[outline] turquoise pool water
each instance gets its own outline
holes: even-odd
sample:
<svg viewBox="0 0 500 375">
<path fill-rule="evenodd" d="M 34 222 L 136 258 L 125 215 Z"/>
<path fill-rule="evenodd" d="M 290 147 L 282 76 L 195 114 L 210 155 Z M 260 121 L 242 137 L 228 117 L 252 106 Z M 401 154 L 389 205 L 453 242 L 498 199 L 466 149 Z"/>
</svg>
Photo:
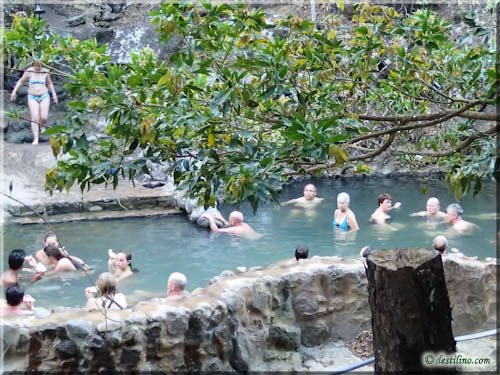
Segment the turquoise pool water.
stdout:
<svg viewBox="0 0 500 375">
<path fill-rule="evenodd" d="M 243 207 L 247 222 L 264 236 L 255 241 L 224 235 L 216 235 L 189 222 L 184 215 L 166 217 L 55 224 L 54 228 L 71 253 L 84 259 L 94 270 L 91 276 L 94 280 L 107 268 L 107 249 L 130 249 L 133 254 L 133 265 L 141 271 L 119 288 L 127 294 L 130 303 L 154 295 L 165 295 L 167 276 L 174 271 L 183 272 L 188 278 L 188 290 L 207 285 L 208 280 L 226 269 L 234 270 L 238 266 L 264 266 L 292 256 L 297 244 L 309 245 L 311 255 L 357 257 L 361 247 L 368 244 L 377 249 L 415 247 L 430 247 L 433 236 L 447 231 L 447 223 L 431 229 L 423 218 L 410 218 L 409 213 L 424 210 L 427 197 L 421 191 L 426 185 L 430 194 L 441 199 L 441 209 L 445 210 L 447 205 L 456 201 L 441 180 L 424 181 L 414 178 L 367 178 L 362 179 L 341 179 L 312 181 L 318 186 L 318 196 L 326 199 L 312 212 L 289 207 L 263 206 L 254 216 L 249 208 Z M 458 248 L 467 255 L 475 255 L 481 258 L 496 256 L 496 185 L 488 182 L 477 197 L 466 197 L 460 202 L 464 209 L 464 218 L 479 225 L 479 230 L 472 236 L 449 238 L 451 247 Z M 36 298 L 38 306 L 60 305 L 71 307 L 85 305 L 84 288 L 92 283 L 86 276 L 63 275 L 52 279 L 45 279 L 28 288 L 28 292 Z M 41 248 L 44 235 L 48 229 L 44 224 L 27 226 L 10 225 L 4 228 L 4 260 L 12 248 L 24 248 L 29 254 Z M 355 212 L 361 230 L 352 238 L 332 228 L 333 213 L 336 208 L 336 195 L 343 190 L 351 195 L 351 208 Z M 402 201 L 402 208 L 391 211 L 395 231 L 383 230 L 367 221 L 377 204 L 376 196 L 384 192 L 392 193 L 394 202 Z M 281 195 L 281 201 L 301 196 L 305 182 L 285 187 Z M 222 212 L 226 218 L 232 207 L 221 207 Z"/>
</svg>

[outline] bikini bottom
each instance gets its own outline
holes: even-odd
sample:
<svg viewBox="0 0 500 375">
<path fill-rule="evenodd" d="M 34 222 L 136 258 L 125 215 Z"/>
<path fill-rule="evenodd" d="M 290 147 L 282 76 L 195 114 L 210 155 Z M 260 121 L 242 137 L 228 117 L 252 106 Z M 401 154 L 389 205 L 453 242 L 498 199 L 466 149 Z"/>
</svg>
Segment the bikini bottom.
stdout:
<svg viewBox="0 0 500 375">
<path fill-rule="evenodd" d="M 45 100 L 45 99 L 50 97 L 49 92 L 47 92 L 45 93 L 40 95 L 36 95 L 28 94 L 28 98 L 35 100 L 40 103 Z"/>
</svg>

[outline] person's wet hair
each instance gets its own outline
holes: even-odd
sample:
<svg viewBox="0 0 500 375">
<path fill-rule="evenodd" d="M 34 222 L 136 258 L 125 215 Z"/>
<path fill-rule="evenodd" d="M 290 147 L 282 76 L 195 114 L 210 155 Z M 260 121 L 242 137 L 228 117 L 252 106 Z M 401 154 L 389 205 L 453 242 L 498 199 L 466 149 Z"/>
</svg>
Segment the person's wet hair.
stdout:
<svg viewBox="0 0 500 375">
<path fill-rule="evenodd" d="M 96 285 L 100 292 L 101 296 L 115 295 L 116 291 L 116 287 L 117 283 L 116 279 L 114 275 L 108 272 L 105 272 L 100 274 L 96 282 Z"/>
<path fill-rule="evenodd" d="M 23 302 L 24 295 L 24 291 L 22 287 L 19 284 L 15 284 L 5 289 L 5 293 L 6 301 L 9 306 L 13 306 L 13 307 L 17 306 Z"/>
<path fill-rule="evenodd" d="M 59 247 L 51 244 L 46 246 L 45 245 L 44 250 L 45 254 L 49 257 L 53 257 L 57 260 L 64 258 L 64 256 L 62 252 L 60 251 Z"/>
<path fill-rule="evenodd" d="M 297 261 L 300 259 L 308 259 L 309 249 L 306 245 L 300 245 L 296 248 L 295 253 L 295 257 Z"/>
<path fill-rule="evenodd" d="M 449 205 L 448 204 L 447 210 L 449 210 L 453 212 L 453 214 L 457 215 L 459 217 L 463 216 L 463 210 L 461 206 L 457 203 L 453 203 Z"/>
<path fill-rule="evenodd" d="M 131 271 L 135 273 L 140 271 L 139 270 L 139 269 L 133 267 L 132 264 L 132 254 L 128 252 L 124 252 L 122 253 L 126 255 L 126 259 L 128 263 L 128 265 Z"/>
<path fill-rule="evenodd" d="M 46 242 L 48 238 L 54 237 L 59 244 L 59 241 L 57 235 L 53 232 L 51 231 L 47 233 L 46 234 L 44 238 L 44 242 Z"/>
<path fill-rule="evenodd" d="M 13 270 L 15 270 L 19 269 L 23 266 L 26 255 L 25 251 L 22 249 L 15 249 L 10 252 L 8 260 L 9 268 Z"/>
<path fill-rule="evenodd" d="M 390 194 L 386 193 L 382 194 L 380 194 L 377 198 L 377 202 L 379 206 L 387 199 L 387 200 L 392 201 L 392 196 Z"/>
</svg>

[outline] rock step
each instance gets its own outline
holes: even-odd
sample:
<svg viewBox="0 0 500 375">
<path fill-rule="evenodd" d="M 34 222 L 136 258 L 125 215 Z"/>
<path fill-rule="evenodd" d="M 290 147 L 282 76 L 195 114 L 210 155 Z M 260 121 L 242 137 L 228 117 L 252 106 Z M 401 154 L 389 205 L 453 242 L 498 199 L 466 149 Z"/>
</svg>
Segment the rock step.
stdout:
<svg viewBox="0 0 500 375">
<path fill-rule="evenodd" d="M 94 213 L 102 211 L 122 211 L 133 210 L 160 209 L 177 208 L 175 197 L 162 195 L 156 195 L 154 196 L 135 196 L 116 198 L 109 198 L 95 199 L 83 201 L 63 201 L 37 204 L 29 206 L 17 205 L 10 205 L 6 207 L 7 212 L 14 217 L 30 217 L 37 218 L 36 213 L 51 217 L 57 215 L 79 213 Z"/>
<path fill-rule="evenodd" d="M 90 220 L 105 220 L 131 218 L 144 217 L 154 217 L 174 215 L 184 213 L 183 211 L 177 208 L 168 208 L 158 207 L 156 208 L 122 210 L 113 210 L 91 211 L 66 213 L 47 216 L 44 217 L 52 224 L 57 223 Z M 43 224 L 44 222 L 39 216 L 25 216 L 23 217 L 10 217 L 8 221 L 9 223 L 25 225 L 32 224 Z"/>
</svg>

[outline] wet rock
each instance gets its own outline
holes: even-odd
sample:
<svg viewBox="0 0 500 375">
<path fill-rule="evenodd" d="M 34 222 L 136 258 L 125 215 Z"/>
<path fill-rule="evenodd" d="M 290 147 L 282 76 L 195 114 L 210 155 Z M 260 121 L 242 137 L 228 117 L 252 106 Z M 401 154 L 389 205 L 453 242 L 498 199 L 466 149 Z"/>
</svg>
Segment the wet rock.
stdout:
<svg viewBox="0 0 500 375">
<path fill-rule="evenodd" d="M 75 27 L 80 25 L 85 24 L 85 14 L 81 14 L 67 19 L 66 22 L 69 27 Z"/>
<path fill-rule="evenodd" d="M 141 358 L 141 353 L 139 350 L 135 349 L 128 348 L 124 348 L 121 353 L 120 360 L 120 364 L 125 367 L 128 368 L 135 368 L 139 362 Z"/>
<path fill-rule="evenodd" d="M 63 360 L 72 358 L 76 357 L 79 353 L 79 351 L 75 343 L 70 340 L 64 340 L 57 345 L 56 345 L 55 349 L 58 356 L 60 360 Z"/>
<path fill-rule="evenodd" d="M 252 292 L 248 297 L 247 302 L 247 308 L 251 311 L 256 312 L 266 317 L 269 315 L 271 308 L 271 295 L 267 289 L 262 286 L 262 284 L 256 284 Z"/>
<path fill-rule="evenodd" d="M 220 277 L 223 278 L 231 278 L 235 276 L 235 273 L 233 271 L 229 270 L 225 270 L 221 272 Z"/>
<path fill-rule="evenodd" d="M 287 325 L 281 324 L 279 325 L 272 325 L 269 329 L 268 339 L 267 341 L 270 346 L 280 350 L 294 351 L 299 348 L 301 333 L 300 328 L 292 325 Z"/>
<path fill-rule="evenodd" d="M 127 327 L 123 329 L 122 334 L 121 340 L 125 346 L 133 346 L 137 344 L 139 342 L 140 338 L 140 333 L 138 327 L 131 326 L 127 326 Z"/>
<path fill-rule="evenodd" d="M 42 319 L 47 317 L 50 315 L 50 311 L 48 309 L 41 307 L 36 307 L 34 310 L 34 316 L 39 319 Z"/>
<path fill-rule="evenodd" d="M 179 336 L 184 334 L 188 329 L 188 323 L 189 325 L 188 318 L 189 320 L 187 313 L 169 312 L 166 317 L 166 332 L 170 335 L 175 336 Z"/>
<path fill-rule="evenodd" d="M 8 350 L 21 354 L 28 353 L 30 344 L 29 340 L 30 336 L 29 329 L 23 327 L 3 326 L 3 333 L 4 347 Z"/>
<path fill-rule="evenodd" d="M 66 323 L 65 327 L 67 334 L 67 336 L 79 346 L 84 344 L 89 336 L 93 333 L 94 329 L 92 324 L 90 322 L 82 320 L 70 320 Z"/>
<path fill-rule="evenodd" d="M 243 266 L 238 266 L 240 267 L 236 267 L 237 274 L 238 273 L 245 273 L 247 270 L 247 268 Z"/>
<path fill-rule="evenodd" d="M 330 336 L 329 328 L 327 324 L 323 322 L 316 322 L 315 324 L 307 323 L 302 328 L 301 342 L 303 346 L 309 347 L 316 346 L 328 340 Z"/>
<path fill-rule="evenodd" d="M 205 227 L 209 228 L 209 220 L 205 217 L 202 214 L 207 213 L 211 214 L 216 213 L 220 215 L 220 213 L 217 209 L 213 208 L 210 208 L 206 210 L 202 207 L 197 207 L 191 212 L 190 219 L 192 222 L 196 221 L 199 226 Z M 215 222 L 218 227 L 222 228 L 226 227 L 225 223 L 221 220 L 219 218 L 215 218 Z"/>
</svg>

